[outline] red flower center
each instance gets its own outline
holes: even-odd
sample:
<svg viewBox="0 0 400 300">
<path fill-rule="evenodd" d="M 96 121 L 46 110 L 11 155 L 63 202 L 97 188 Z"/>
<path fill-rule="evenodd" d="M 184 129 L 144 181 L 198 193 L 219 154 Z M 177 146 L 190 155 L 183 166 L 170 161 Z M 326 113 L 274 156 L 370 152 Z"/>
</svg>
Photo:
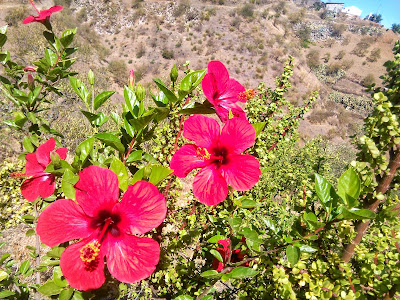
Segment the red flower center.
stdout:
<svg viewBox="0 0 400 300">
<path fill-rule="evenodd" d="M 198 147 L 196 150 L 196 156 L 204 161 L 207 160 L 209 160 L 211 156 L 209 152 L 208 152 L 206 148 L 204 148 Z"/>
<path fill-rule="evenodd" d="M 213 161 L 219 164 L 227 164 L 228 162 L 228 150 L 224 147 L 216 147 L 212 149 L 211 150 L 211 154 L 212 152 L 211 158 Z"/>
<path fill-rule="evenodd" d="M 118 223 L 122 220 L 118 214 L 114 214 L 107 210 L 100 210 L 97 215 L 97 216 L 93 218 L 90 224 L 91 228 L 95 229 L 102 228 L 101 232 L 103 232 L 98 240 L 101 241 L 101 239 L 104 235 L 104 234 L 109 232 L 113 237 L 118 237 L 120 234 L 120 230 L 118 226 L 117 227 Z"/>
</svg>

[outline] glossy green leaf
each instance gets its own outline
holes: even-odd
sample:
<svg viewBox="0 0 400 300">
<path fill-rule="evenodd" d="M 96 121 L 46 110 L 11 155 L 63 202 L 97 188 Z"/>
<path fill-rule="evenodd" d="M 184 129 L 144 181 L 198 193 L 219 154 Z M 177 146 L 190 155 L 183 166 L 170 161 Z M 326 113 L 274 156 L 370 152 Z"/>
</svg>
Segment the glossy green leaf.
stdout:
<svg viewBox="0 0 400 300">
<path fill-rule="evenodd" d="M 84 84 L 78 79 L 74 77 L 70 76 L 69 75 L 69 80 L 72 87 L 81 100 L 83 100 L 85 105 L 88 110 L 90 110 L 90 94 L 88 91 L 88 90 Z"/>
<path fill-rule="evenodd" d="M 126 160 L 127 163 L 132 163 L 130 162 L 138 161 L 142 160 L 142 156 L 143 152 L 142 150 L 137 150 L 131 153 L 130 154 Z"/>
<path fill-rule="evenodd" d="M 60 247 L 56 246 L 51 249 L 51 250 L 46 253 L 46 256 L 53 258 L 60 258 L 61 256 L 61 255 L 65 249 L 64 247 Z"/>
<path fill-rule="evenodd" d="M 119 184 L 119 188 L 123 191 L 126 191 L 128 187 L 128 178 L 129 180 L 128 172 L 125 166 L 118 158 L 114 157 L 113 158 L 110 166 L 110 170 L 112 170 L 117 175 Z"/>
<path fill-rule="evenodd" d="M 30 140 L 26 135 L 23 140 L 23 145 L 27 152 L 34 152 L 35 149 Z"/>
<path fill-rule="evenodd" d="M 156 185 L 164 179 L 170 174 L 174 171 L 166 167 L 159 165 L 152 165 L 151 168 L 151 173 L 149 177 L 149 182 L 154 183 L 152 184 Z"/>
<path fill-rule="evenodd" d="M 180 89 L 188 93 L 192 92 L 200 83 L 201 81 L 204 77 L 206 73 L 206 70 L 197 70 L 199 71 L 195 71 L 191 72 L 185 76 L 182 80 L 180 84 Z"/>
<path fill-rule="evenodd" d="M 221 255 L 217 250 L 213 249 L 211 249 L 210 252 L 218 261 L 223 262 L 223 259 Z"/>
<path fill-rule="evenodd" d="M 174 300 L 193 300 L 194 298 L 188 295 L 181 295 L 175 298 L 172 299 Z"/>
<path fill-rule="evenodd" d="M 0 63 L 5 64 L 9 61 L 10 57 L 10 55 L 9 51 L 0 51 Z"/>
<path fill-rule="evenodd" d="M 344 208 L 342 214 L 342 218 L 345 219 L 351 220 L 356 219 L 360 220 L 369 219 L 374 219 L 376 216 L 376 214 L 372 211 L 368 209 L 362 209 L 354 208 L 350 209 Z"/>
<path fill-rule="evenodd" d="M 160 79 L 155 79 L 153 80 L 159 88 L 165 95 L 170 102 L 177 102 L 178 100 L 178 99 L 173 92 L 168 89 Z"/>
<path fill-rule="evenodd" d="M 338 189 L 337 193 L 344 201 L 346 205 L 347 203 L 348 208 L 352 208 L 358 205 L 358 199 L 361 189 L 361 184 L 359 176 L 353 168 L 350 168 L 346 171 L 345 171 L 339 179 L 337 189 Z"/>
<path fill-rule="evenodd" d="M 115 93 L 115 91 L 103 91 L 103 92 L 96 96 L 94 100 L 94 109 L 96 110 L 101 107 L 101 105 Z"/>
<path fill-rule="evenodd" d="M 154 109 L 154 114 L 155 112 L 154 119 L 158 122 L 159 122 L 163 120 L 168 117 L 169 113 L 170 113 L 170 109 L 165 107 L 158 107 Z"/>
<path fill-rule="evenodd" d="M 0 27 L 0 34 L 6 34 L 7 33 L 8 25 L 3 25 L 5 26 Z"/>
<path fill-rule="evenodd" d="M 5 34 L 1 33 L 0 34 L 0 48 L 3 47 L 3 46 L 7 40 L 7 36 Z"/>
<path fill-rule="evenodd" d="M 62 287 L 57 286 L 53 280 L 50 280 L 38 288 L 38 290 L 42 295 L 47 296 L 56 295 L 60 293 L 63 289 Z"/>
<path fill-rule="evenodd" d="M 0 282 L 3 281 L 3 280 L 8 278 L 8 273 L 2 270 L 0 270 Z"/>
<path fill-rule="evenodd" d="M 58 300 L 70 300 L 74 292 L 74 289 L 73 288 L 69 288 L 69 289 L 62 290 L 59 295 Z"/>
<path fill-rule="evenodd" d="M 241 279 L 253 277 L 259 273 L 259 272 L 251 268 L 245 267 L 239 267 L 241 266 L 237 267 L 230 272 L 231 278 L 236 279 Z"/>
<path fill-rule="evenodd" d="M 75 192 L 74 185 L 78 182 L 79 178 L 79 176 L 75 175 L 70 169 L 66 169 L 62 178 L 61 185 L 62 190 L 66 198 L 70 199 L 75 200 Z"/>
<path fill-rule="evenodd" d="M 300 257 L 300 250 L 299 248 L 295 246 L 289 245 L 286 249 L 286 255 L 289 262 L 293 267 L 298 261 Z"/>
<path fill-rule="evenodd" d="M 259 234 L 257 233 L 258 232 L 247 227 L 244 227 L 240 233 L 240 234 L 244 235 L 246 239 L 246 243 L 248 247 L 255 251 L 260 251 L 260 247 L 263 242 L 259 237 Z"/>
<path fill-rule="evenodd" d="M 242 219 L 240 218 L 234 217 L 236 218 L 229 218 L 228 220 L 229 224 L 232 228 L 234 231 L 238 231 L 239 230 L 242 223 Z"/>
<path fill-rule="evenodd" d="M 219 278 L 223 275 L 222 274 L 215 270 L 207 270 L 209 271 L 202 272 L 200 275 L 201 277 L 208 278 Z"/>
<path fill-rule="evenodd" d="M 226 238 L 225 236 L 221 235 L 216 235 L 208 239 L 208 242 L 211 243 L 216 243 L 220 240 L 222 240 Z"/>
<path fill-rule="evenodd" d="M 64 48 L 68 47 L 71 43 L 72 42 L 75 35 L 77 31 L 77 28 L 73 28 L 75 29 L 68 29 L 63 32 L 61 37 L 60 40 L 60 41 Z"/>
<path fill-rule="evenodd" d="M 154 115 L 154 112 L 152 111 L 147 114 L 143 116 L 136 119 L 133 119 L 129 120 L 129 123 L 133 126 L 136 131 L 139 131 L 149 124 L 153 119 Z"/>
<path fill-rule="evenodd" d="M 214 109 L 212 104 L 206 100 L 202 103 L 193 102 L 189 103 L 182 108 L 183 109 L 178 112 L 180 114 L 184 114 L 188 115 L 193 114 L 211 114 L 215 113 L 215 109 Z"/>
<path fill-rule="evenodd" d="M 279 228 L 277 228 L 275 221 L 272 220 L 268 218 L 264 217 L 262 217 L 262 219 L 267 227 L 268 228 L 274 232 L 275 234 L 279 234 L 280 231 Z"/>
<path fill-rule="evenodd" d="M 19 269 L 19 273 L 22 275 L 23 275 L 28 271 L 30 267 L 30 263 L 29 260 L 26 260 L 22 263 L 21 264 Z"/>
<path fill-rule="evenodd" d="M 267 122 L 260 122 L 256 123 L 253 123 L 252 125 L 254 128 L 256 132 L 256 137 L 262 132 L 265 127 L 266 123 Z"/>
<path fill-rule="evenodd" d="M 15 295 L 15 292 L 13 292 L 9 290 L 3 290 L 5 291 L 1 291 L 0 294 L 0 299 L 4 299 L 11 296 Z"/>
<path fill-rule="evenodd" d="M 45 58 L 47 62 L 50 66 L 54 66 L 56 64 L 57 60 L 57 55 L 54 51 L 50 49 L 46 49 L 45 52 Z"/>
<path fill-rule="evenodd" d="M 243 196 L 233 200 L 233 202 L 234 204 L 242 208 L 253 208 L 258 206 L 258 203 L 255 201 L 244 196 Z"/>
<path fill-rule="evenodd" d="M 120 141 L 118 137 L 110 133 L 98 133 L 100 134 L 96 134 L 95 137 L 96 138 L 101 141 L 108 146 L 109 146 L 115 149 L 121 153 L 123 153 L 125 152 L 125 148 L 121 142 Z"/>
<path fill-rule="evenodd" d="M 59 266 L 55 266 L 53 269 L 53 280 L 54 282 L 57 286 L 62 288 L 67 286 L 68 284 L 67 280 L 64 277 L 63 279 L 63 274 L 60 267 Z"/>
<path fill-rule="evenodd" d="M 317 217 L 316 216 L 313 212 L 304 212 L 303 217 L 304 221 L 306 221 L 311 228 L 314 229 L 321 228 L 319 227 L 323 226 L 323 223 L 319 222 Z"/>
<path fill-rule="evenodd" d="M 81 162 L 83 164 L 89 155 L 93 148 L 94 142 L 94 137 L 90 137 L 92 138 L 89 138 L 80 143 L 76 149 L 76 154 Z"/>
<path fill-rule="evenodd" d="M 337 206 L 337 201 L 338 197 L 334 189 L 330 183 L 324 178 L 318 174 L 315 174 L 315 187 L 318 198 L 319 198 L 322 205 L 328 214 L 331 214 L 332 210 L 336 208 Z"/>
</svg>

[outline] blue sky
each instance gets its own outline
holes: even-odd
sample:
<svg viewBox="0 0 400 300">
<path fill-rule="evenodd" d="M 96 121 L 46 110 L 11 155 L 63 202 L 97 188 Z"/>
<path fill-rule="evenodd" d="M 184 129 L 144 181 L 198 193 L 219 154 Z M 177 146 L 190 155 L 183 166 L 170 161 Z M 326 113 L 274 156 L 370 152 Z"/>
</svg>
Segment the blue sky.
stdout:
<svg viewBox="0 0 400 300">
<path fill-rule="evenodd" d="M 355 6 L 362 10 L 362 17 L 364 17 L 370 13 L 370 12 L 375 13 L 381 14 L 383 19 L 384 20 L 380 23 L 387 28 L 391 28 L 392 24 L 396 23 L 400 24 L 400 0 L 343 0 L 341 1 L 325 1 L 328 2 L 344 2 L 346 7 L 351 6 Z"/>
</svg>

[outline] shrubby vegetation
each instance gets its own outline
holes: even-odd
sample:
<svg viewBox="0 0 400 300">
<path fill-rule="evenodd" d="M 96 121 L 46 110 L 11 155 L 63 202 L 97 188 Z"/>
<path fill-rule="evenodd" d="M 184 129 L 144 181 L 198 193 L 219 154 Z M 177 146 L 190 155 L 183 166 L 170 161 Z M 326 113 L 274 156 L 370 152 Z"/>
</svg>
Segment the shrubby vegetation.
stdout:
<svg viewBox="0 0 400 300">
<path fill-rule="evenodd" d="M 349 151 L 332 150 L 321 139 L 313 140 L 300 147 L 297 140 L 299 122 L 317 99 L 318 93 L 311 93 L 295 106 L 286 99 L 294 66 L 293 57 L 288 59 L 273 89 L 260 82 L 257 91 L 248 89 L 230 77 L 222 63 L 214 61 L 204 70 L 192 70 L 188 62 L 181 68 L 171 67 L 170 84 L 154 78 L 154 88 L 145 89 L 132 71 L 125 81 L 126 66 L 118 62 L 110 62 L 110 72 L 125 84 L 122 107 L 107 106 L 115 91 L 98 89 L 97 72 L 77 73 L 72 70 L 77 50 L 74 39 L 78 29 L 67 29 L 58 34 L 51 29 L 49 17 L 34 20 L 46 26 L 43 35 L 46 45 L 38 58 L 32 55 L 28 65 L 14 60 L 7 49 L 7 27 L 0 28 L 0 59 L 3 69 L 0 79 L 1 99 L 12 111 L 5 122 L 22 144 L 21 163 L 4 163 L 0 173 L 2 202 L 2 226 L 10 226 L 23 221 L 27 226 L 27 235 L 36 237 L 36 245 L 29 247 L 31 259 L 16 263 L 11 252 L 0 257 L 0 298 L 23 299 L 27 297 L 69 299 L 111 298 L 116 299 L 144 299 L 164 297 L 168 299 L 331 299 L 391 299 L 396 295 L 399 284 L 398 208 L 400 204 L 396 191 L 400 179 L 397 170 L 400 166 L 399 91 L 400 43 L 396 43 L 394 49 L 395 59 L 385 64 L 387 71 L 381 88 L 371 87 L 371 102 L 368 108 L 338 94 L 332 98 L 371 112 L 365 121 L 362 137 L 355 137 L 356 157 Z M 72 91 L 80 106 L 80 123 L 57 126 L 51 120 L 58 98 L 71 96 Z M 318 65 L 319 54 L 310 52 L 309 60 L 323 81 L 333 83 L 345 74 L 338 64 Z M 65 130 L 75 130 L 85 133 L 74 150 Z M 286 14 L 284 2 L 279 2 L 274 9 L 277 14 Z M 216 205 L 205 205 L 222 194 L 228 195 Z M 193 168 L 201 168 L 192 183 L 192 175 L 183 180 Z M 80 225 L 65 219 L 71 212 Z M 234 164 L 238 157 L 253 164 Z M 22 182 L 21 190 L 27 201 L 21 201 L 18 185 Z M 216 113 L 215 119 L 202 116 Z M 178 163 L 174 166 L 170 163 L 174 156 Z M 131 222 L 132 215 L 142 222 Z M 64 258 L 75 254 L 73 261 Z M 129 239 L 136 247 L 124 243 Z M 125 254 L 118 260 L 119 250 Z M 199 197 L 203 191 L 209 197 Z M 173 59 L 172 52 L 166 58 Z"/>
</svg>

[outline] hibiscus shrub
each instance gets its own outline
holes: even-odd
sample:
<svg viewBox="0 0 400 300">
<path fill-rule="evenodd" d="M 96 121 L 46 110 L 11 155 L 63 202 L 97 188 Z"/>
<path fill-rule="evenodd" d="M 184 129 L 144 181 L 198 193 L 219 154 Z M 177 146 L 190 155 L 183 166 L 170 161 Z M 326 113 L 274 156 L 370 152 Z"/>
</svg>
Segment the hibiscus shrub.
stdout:
<svg viewBox="0 0 400 300">
<path fill-rule="evenodd" d="M 22 218 L 30 225 L 27 235 L 35 235 L 35 246 L 28 245 L 32 259 L 17 264 L 11 253 L 3 253 L 0 259 L 0 298 L 20 299 L 49 297 L 55 299 L 146 299 L 162 297 L 166 299 L 328 299 L 333 297 L 342 299 L 394 297 L 400 285 L 398 267 L 400 249 L 396 232 L 400 224 L 396 216 L 400 200 L 391 188 L 398 186 L 397 168 L 400 164 L 400 131 L 398 127 L 399 75 L 399 43 L 394 47 L 395 60 L 386 64 L 389 73 L 384 78 L 385 89 L 373 89 L 376 110 L 366 121 L 366 134 L 357 143 L 359 155 L 337 180 L 328 169 L 334 160 L 318 140 L 309 142 L 302 149 L 296 145 L 299 121 L 318 96 L 315 92 L 297 108 L 285 99 L 293 69 L 293 59 L 289 58 L 274 90 L 261 83 L 257 90 L 247 89 L 231 76 L 221 61 L 210 61 L 206 70 L 191 70 L 188 65 L 181 77 L 175 65 L 170 72 L 171 86 L 158 79 L 153 79 L 158 92 L 148 91 L 153 103 L 145 106 L 146 92 L 131 71 L 123 91 L 124 101 L 120 110 L 103 112 L 101 108 L 115 92 L 95 90 L 95 74 L 90 70 L 87 75 L 89 87 L 70 70 L 75 60 L 73 42 L 76 29 L 67 29 L 58 37 L 50 24 L 50 14 L 61 10 L 60 5 L 40 12 L 30 0 L 39 15 L 28 17 L 22 22 L 28 26 L 45 26 L 44 37 L 48 43 L 43 57 L 29 65 L 19 65 L 3 47 L 7 39 L 7 26 L 0 28 L 0 59 L 5 75 L 0 77 L 0 86 L 4 100 L 13 105 L 13 118 L 4 122 L 23 135 L 22 145 L 26 151 L 19 156 L 25 163 L 25 171 L 12 173 L 13 180 L 21 180 L 21 194 L 27 200 L 20 206 L 31 213 Z M 50 127 L 45 111 L 57 104 L 50 100 L 66 96 L 62 83 L 67 81 L 83 105 L 82 116 L 91 127 L 91 133 L 74 149 L 63 148 L 64 134 Z M 362 240 L 369 224 L 374 226 Z"/>
</svg>

